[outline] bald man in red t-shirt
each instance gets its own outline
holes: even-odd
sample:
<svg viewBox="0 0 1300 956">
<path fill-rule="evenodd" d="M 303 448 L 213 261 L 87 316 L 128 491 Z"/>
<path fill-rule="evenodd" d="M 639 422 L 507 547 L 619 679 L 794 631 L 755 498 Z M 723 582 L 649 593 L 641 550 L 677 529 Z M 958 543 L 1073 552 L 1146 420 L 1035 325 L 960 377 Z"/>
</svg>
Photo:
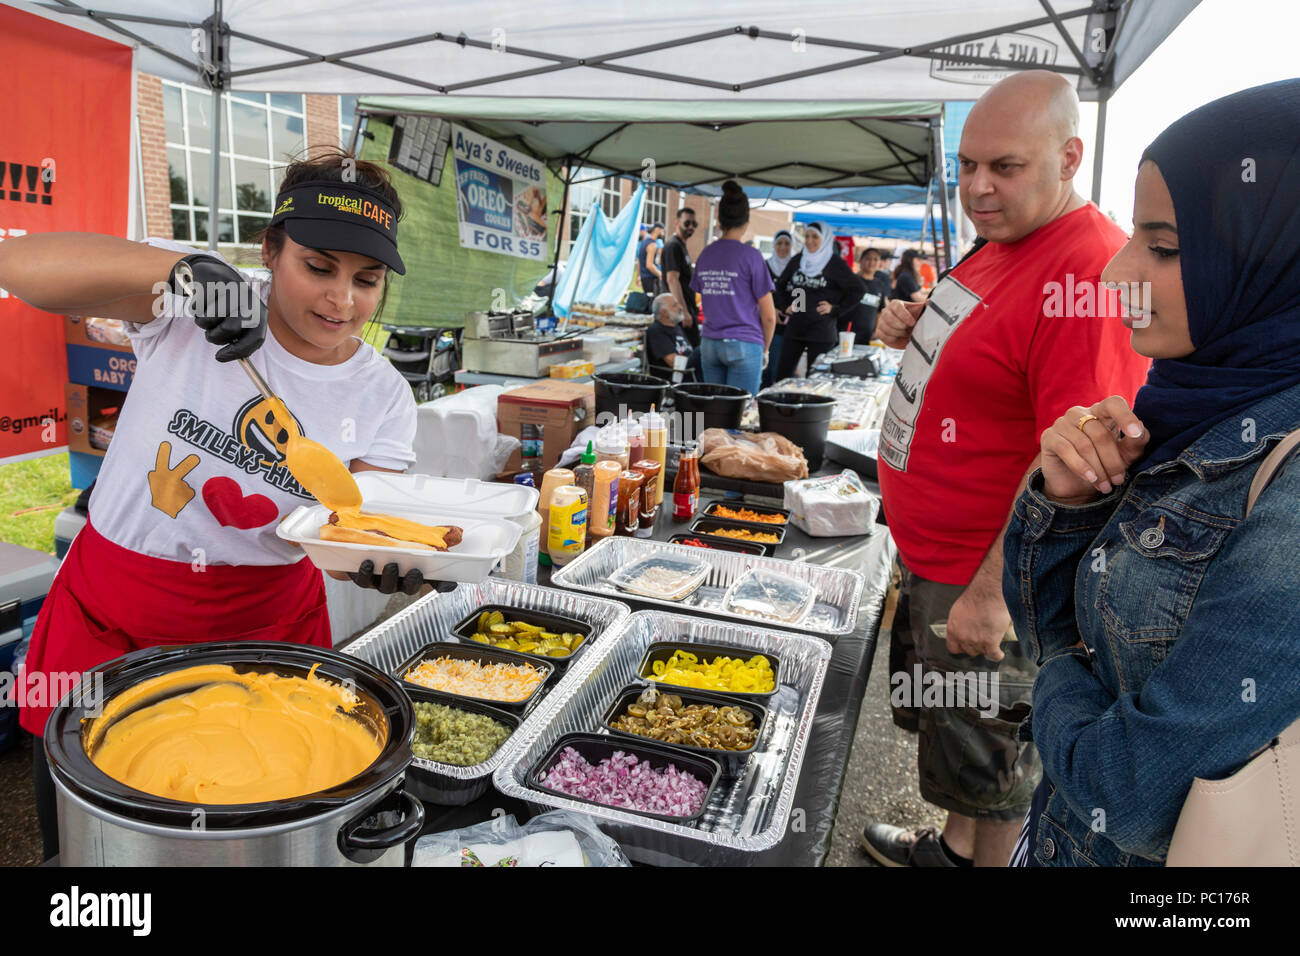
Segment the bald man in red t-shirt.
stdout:
<svg viewBox="0 0 1300 956">
<path fill-rule="evenodd" d="M 905 351 L 881 430 L 879 479 L 887 518 L 899 551 L 903 584 L 891 644 L 891 698 L 897 723 L 919 729 L 920 789 L 926 800 L 949 811 L 943 831 L 869 824 L 862 845 L 881 863 L 898 866 L 1006 865 L 1040 773 L 1035 750 L 1016 739 L 1016 726 L 1027 715 L 1036 667 L 1015 640 L 1002 591 L 1002 537 L 1012 504 L 1037 462 L 1040 434 L 1081 397 L 1134 396 L 1150 364 L 1130 349 L 1115 299 L 1102 293 L 1099 274 L 1127 239 L 1118 227 L 1074 190 L 1072 181 L 1083 159 L 1076 94 L 1064 78 L 1046 71 L 1026 71 L 1002 81 L 979 100 L 966 120 L 959 152 L 960 202 L 983 242 L 936 285 L 926 303 L 891 301 L 878 320 L 877 337 Z"/>
</svg>

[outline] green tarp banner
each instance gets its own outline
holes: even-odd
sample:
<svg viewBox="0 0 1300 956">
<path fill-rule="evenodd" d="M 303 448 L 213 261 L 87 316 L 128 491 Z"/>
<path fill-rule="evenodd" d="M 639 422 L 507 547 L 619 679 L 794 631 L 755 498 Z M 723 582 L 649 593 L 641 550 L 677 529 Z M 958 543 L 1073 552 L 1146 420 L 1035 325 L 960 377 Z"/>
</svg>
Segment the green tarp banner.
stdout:
<svg viewBox="0 0 1300 956">
<path fill-rule="evenodd" d="M 509 308 L 532 291 L 538 280 L 550 269 L 555 234 L 560 222 L 554 212 L 560 208 L 564 189 L 561 180 L 550 171 L 546 172 L 548 239 L 551 249 L 542 263 L 506 255 L 463 249 L 459 240 L 453 151 L 447 151 L 439 187 L 388 166 L 404 206 L 404 217 L 399 224 L 399 247 L 408 271 L 405 277 L 393 275 L 381 322 L 411 326 L 463 327 L 467 311 L 491 308 Z M 366 129 L 374 138 L 364 137 L 358 158 L 387 164 L 393 128 L 387 117 L 370 117 Z"/>
</svg>

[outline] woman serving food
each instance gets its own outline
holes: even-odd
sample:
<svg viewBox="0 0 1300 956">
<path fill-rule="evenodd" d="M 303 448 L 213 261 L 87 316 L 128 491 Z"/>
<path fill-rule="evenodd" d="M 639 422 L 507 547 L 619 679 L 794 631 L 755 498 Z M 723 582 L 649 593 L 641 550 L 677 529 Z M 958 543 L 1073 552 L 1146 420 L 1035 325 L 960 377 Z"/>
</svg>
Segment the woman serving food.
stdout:
<svg viewBox="0 0 1300 956">
<path fill-rule="evenodd" d="M 404 378 L 357 335 L 383 305 L 389 271 L 406 272 L 396 244 L 401 201 L 383 168 L 335 153 L 289 166 L 261 245 L 271 279 L 250 284 L 221 257 L 159 238 L 140 243 L 105 236 L 71 233 L 32 235 L 0 243 L 0 286 L 39 309 L 122 320 L 137 359 L 135 377 L 89 503 L 89 519 L 71 546 L 42 609 L 19 682 L 20 725 L 39 737 L 55 702 L 27 692 L 52 673 L 78 673 L 132 651 L 154 646 L 225 640 L 276 640 L 330 647 L 331 635 L 321 572 L 275 532 L 281 517 L 315 500 L 290 459 L 295 446 L 309 445 L 359 471 L 403 472 L 414 461 L 415 401 Z M 407 547 L 450 548 L 459 529 L 431 529 L 361 512 L 356 501 L 329 502 L 337 529 L 321 535 Z M 49 856 L 55 835 L 53 787 L 40 744 L 34 747 L 39 814 Z M 391 594 L 399 584 L 396 562 L 377 575 L 368 560 L 352 580 Z M 250 358 L 276 398 L 267 398 L 237 361 Z M 411 594 L 425 583 L 416 569 L 399 582 Z"/>
</svg>

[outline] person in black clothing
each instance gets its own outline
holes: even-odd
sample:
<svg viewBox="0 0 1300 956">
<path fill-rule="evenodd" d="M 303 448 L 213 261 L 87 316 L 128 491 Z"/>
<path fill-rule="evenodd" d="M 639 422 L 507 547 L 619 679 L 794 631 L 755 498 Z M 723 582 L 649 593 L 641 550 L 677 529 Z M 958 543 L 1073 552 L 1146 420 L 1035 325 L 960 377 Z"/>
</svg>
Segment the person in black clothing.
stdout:
<svg viewBox="0 0 1300 956">
<path fill-rule="evenodd" d="M 919 263 L 919 254 L 916 250 L 908 249 L 903 252 L 899 266 L 894 271 L 894 289 L 891 298 L 899 300 L 915 302 L 925 301 L 927 294 L 923 291 Z"/>
<path fill-rule="evenodd" d="M 698 349 L 700 342 L 698 323 L 699 311 L 695 292 L 689 286 L 694 268 L 686 245 L 699 224 L 694 210 L 684 207 L 678 210 L 674 235 L 665 244 L 661 257 L 661 269 L 664 285 L 662 291 L 672 294 L 684 311 L 685 317 L 681 327 L 693 348 Z"/>
<path fill-rule="evenodd" d="M 656 297 L 652 306 L 654 321 L 646 330 L 646 347 L 649 360 L 649 374 L 661 376 L 671 373 L 675 366 L 675 360 L 679 355 L 688 357 L 686 368 L 698 371 L 700 367 L 701 355 L 690 343 L 682 328 L 683 321 L 686 317 L 685 310 L 673 295 L 665 293 Z"/>
<path fill-rule="evenodd" d="M 857 343 L 871 340 L 879 310 L 888 299 L 891 291 L 891 281 L 888 273 L 880 269 L 881 257 L 877 249 L 867 248 L 860 254 L 858 264 L 858 276 L 865 283 L 866 291 L 852 317 L 841 317 L 838 331 L 845 331 L 850 323 L 855 334 Z"/>
<path fill-rule="evenodd" d="M 791 375 L 803 353 L 808 351 L 810 364 L 818 356 L 836 346 L 838 339 L 837 321 L 841 315 L 853 316 L 865 291 L 865 284 L 850 268 L 839 254 L 835 243 L 822 223 L 816 221 L 805 228 L 805 248 L 790 261 L 777 284 L 777 309 L 788 316 L 785 340 L 773 381 L 779 381 Z"/>
<path fill-rule="evenodd" d="M 653 223 L 644 239 L 641 239 L 637 247 L 638 269 L 642 288 L 651 298 L 664 290 L 661 286 L 662 274 L 658 264 L 659 256 L 658 244 L 662 237 L 664 229 L 663 224 Z"/>
<path fill-rule="evenodd" d="M 775 235 L 773 241 L 773 254 L 767 257 L 767 265 L 775 287 L 792 259 L 793 237 L 789 230 L 781 229 Z M 769 350 L 769 363 L 763 370 L 760 388 L 766 388 L 772 384 L 774 374 L 780 363 L 780 357 L 783 350 L 787 319 L 778 311 L 777 323 Z"/>
</svg>

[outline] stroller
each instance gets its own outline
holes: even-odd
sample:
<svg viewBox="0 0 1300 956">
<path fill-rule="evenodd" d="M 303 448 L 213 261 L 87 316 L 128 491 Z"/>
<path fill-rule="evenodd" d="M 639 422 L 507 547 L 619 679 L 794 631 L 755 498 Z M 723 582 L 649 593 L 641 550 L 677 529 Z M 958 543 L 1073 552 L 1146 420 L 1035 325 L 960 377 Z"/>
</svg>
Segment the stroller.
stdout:
<svg viewBox="0 0 1300 956">
<path fill-rule="evenodd" d="M 380 327 L 389 334 L 382 353 L 411 385 L 417 402 L 421 403 L 441 397 L 451 389 L 455 373 L 461 366 L 460 338 L 462 330 L 436 327 L 416 327 L 384 324 Z"/>
</svg>

